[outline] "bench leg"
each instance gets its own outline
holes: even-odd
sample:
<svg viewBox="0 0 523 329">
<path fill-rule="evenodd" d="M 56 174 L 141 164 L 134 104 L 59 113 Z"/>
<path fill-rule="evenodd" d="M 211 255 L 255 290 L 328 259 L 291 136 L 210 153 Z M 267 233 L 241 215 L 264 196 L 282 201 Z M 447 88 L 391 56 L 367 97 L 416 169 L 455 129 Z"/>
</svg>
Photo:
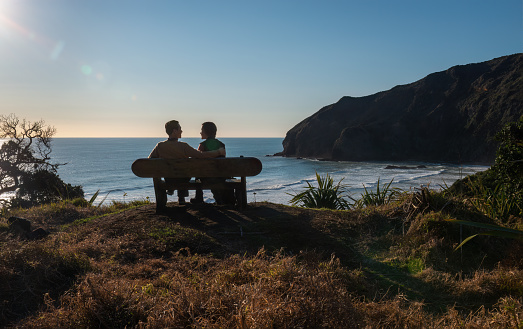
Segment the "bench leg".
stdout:
<svg viewBox="0 0 523 329">
<path fill-rule="evenodd" d="M 247 200 L 246 183 L 246 179 L 245 177 L 241 177 L 241 187 L 237 193 L 236 197 L 237 199 L 237 204 L 240 210 L 241 209 L 245 209 L 247 205 Z"/>
<path fill-rule="evenodd" d="M 155 177 L 154 182 L 154 186 L 156 202 L 156 212 L 160 212 L 166 208 L 167 198 L 167 194 L 165 188 L 161 185 L 163 185 L 160 178 L 156 179 Z"/>
<path fill-rule="evenodd" d="M 234 191 L 235 196 L 235 200 L 236 206 L 238 209 L 242 209 L 243 201 L 243 191 L 241 191 L 241 188 L 236 188 Z"/>
</svg>

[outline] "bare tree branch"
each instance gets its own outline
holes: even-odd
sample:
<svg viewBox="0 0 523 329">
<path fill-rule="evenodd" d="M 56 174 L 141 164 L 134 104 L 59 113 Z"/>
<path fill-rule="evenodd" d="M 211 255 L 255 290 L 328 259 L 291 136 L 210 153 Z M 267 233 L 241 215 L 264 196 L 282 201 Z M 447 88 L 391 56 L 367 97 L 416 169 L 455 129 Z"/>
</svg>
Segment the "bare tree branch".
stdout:
<svg viewBox="0 0 523 329">
<path fill-rule="evenodd" d="M 24 119 L 20 120 L 14 113 L 9 115 L 0 115 L 0 138 L 4 138 L 9 139 L 0 146 L 0 194 L 16 191 L 20 186 L 22 176 L 40 170 L 44 170 L 56 173 L 59 164 L 54 164 L 50 162 L 51 145 L 52 137 L 56 132 L 55 128 L 51 126 L 47 126 L 43 120 L 32 122 Z"/>
</svg>

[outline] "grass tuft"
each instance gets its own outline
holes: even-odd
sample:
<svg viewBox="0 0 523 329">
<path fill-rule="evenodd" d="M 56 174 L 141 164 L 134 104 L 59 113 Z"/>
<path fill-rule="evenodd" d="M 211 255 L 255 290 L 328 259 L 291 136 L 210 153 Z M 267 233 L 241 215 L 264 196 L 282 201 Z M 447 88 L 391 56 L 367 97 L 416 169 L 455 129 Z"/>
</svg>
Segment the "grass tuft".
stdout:
<svg viewBox="0 0 523 329">
<path fill-rule="evenodd" d="M 324 177 L 322 177 L 316 172 L 316 181 L 318 186 L 316 187 L 307 182 L 306 190 L 300 193 L 294 194 L 288 194 L 294 197 L 289 202 L 294 205 L 298 205 L 302 207 L 311 208 L 318 208 L 333 209 L 340 210 L 349 209 L 350 205 L 344 197 L 346 194 L 346 186 L 342 184 L 343 179 L 336 184 L 334 184 L 333 178 L 328 174 Z"/>
<path fill-rule="evenodd" d="M 364 185 L 364 193 L 362 193 L 361 198 L 355 202 L 355 207 L 361 208 L 371 206 L 376 206 L 388 204 L 393 201 L 402 191 L 396 188 L 392 188 L 391 185 L 393 183 L 393 179 L 387 184 L 381 184 L 379 177 L 378 179 L 376 189 L 375 191 L 368 190 Z"/>
</svg>

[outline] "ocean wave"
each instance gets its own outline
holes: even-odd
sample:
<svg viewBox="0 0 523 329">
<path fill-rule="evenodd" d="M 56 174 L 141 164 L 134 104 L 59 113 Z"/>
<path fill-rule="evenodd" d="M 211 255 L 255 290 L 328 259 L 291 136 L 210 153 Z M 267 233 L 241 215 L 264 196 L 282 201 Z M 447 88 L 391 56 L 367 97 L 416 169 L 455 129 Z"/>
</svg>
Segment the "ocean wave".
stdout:
<svg viewBox="0 0 523 329">
<path fill-rule="evenodd" d="M 430 184 L 429 180 L 423 181 L 430 177 L 439 177 L 445 172 L 445 168 L 438 168 L 437 170 L 425 171 L 406 171 L 401 173 L 379 172 L 375 172 L 373 175 L 368 173 L 364 174 L 355 175 L 356 180 L 352 180 L 348 186 L 348 190 L 356 190 L 365 188 L 370 189 L 376 188 L 379 182 L 380 186 L 392 182 L 391 186 L 395 187 L 399 186 L 409 186 L 413 184 L 417 185 L 418 183 L 425 184 Z"/>
<path fill-rule="evenodd" d="M 436 176 L 441 174 L 446 170 L 442 169 L 438 169 L 440 170 L 427 172 L 413 173 L 407 173 L 400 175 L 395 176 L 395 182 L 400 183 L 417 180 L 428 177 Z"/>
<path fill-rule="evenodd" d="M 304 180 L 295 181 L 287 183 L 283 183 L 257 187 L 248 189 L 248 191 L 256 192 L 261 191 L 274 191 L 281 190 L 293 187 L 294 186 L 303 186 L 303 187 L 307 186 L 307 182 L 311 182 L 312 180 L 313 179 L 309 180 L 303 179 Z M 256 184 L 252 184 L 251 186 L 254 185 L 258 185 Z"/>
</svg>

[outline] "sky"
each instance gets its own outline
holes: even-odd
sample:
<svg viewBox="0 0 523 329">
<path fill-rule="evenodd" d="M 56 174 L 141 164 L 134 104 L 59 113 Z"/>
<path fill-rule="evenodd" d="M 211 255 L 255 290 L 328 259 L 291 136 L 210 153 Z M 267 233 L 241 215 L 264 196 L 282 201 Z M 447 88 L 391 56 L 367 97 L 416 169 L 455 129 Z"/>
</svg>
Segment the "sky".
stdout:
<svg viewBox="0 0 523 329">
<path fill-rule="evenodd" d="M 43 120 L 56 128 L 56 137 L 165 137 L 164 122 L 174 119 L 180 121 L 184 137 L 199 137 L 201 123 L 212 120 L 218 127 L 218 137 L 284 137 L 288 130 L 323 107 L 336 102 L 343 96 L 364 96 L 416 81 L 431 73 L 445 70 L 453 66 L 481 62 L 507 55 L 523 52 L 523 0 L 414 0 L 410 1 L 396 0 L 234 0 L 0 0 L 0 114 L 13 114 L 31 121 Z"/>
</svg>

